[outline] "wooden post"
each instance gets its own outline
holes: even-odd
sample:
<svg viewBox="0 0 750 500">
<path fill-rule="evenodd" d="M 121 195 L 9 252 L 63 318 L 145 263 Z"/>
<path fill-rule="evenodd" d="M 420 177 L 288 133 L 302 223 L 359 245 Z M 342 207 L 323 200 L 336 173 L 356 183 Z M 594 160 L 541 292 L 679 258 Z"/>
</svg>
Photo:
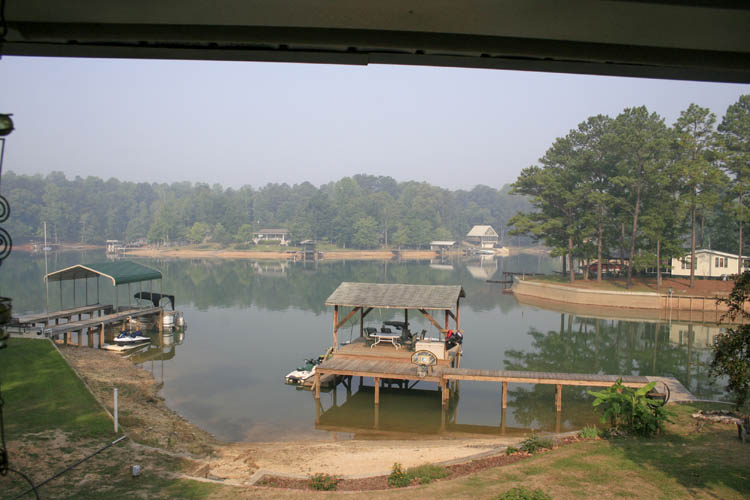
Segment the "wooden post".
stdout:
<svg viewBox="0 0 750 500">
<path fill-rule="evenodd" d="M 376 404 L 374 407 L 374 428 L 377 429 L 379 428 L 379 405 Z"/>
<path fill-rule="evenodd" d="M 456 325 L 456 330 L 460 330 L 460 299 L 457 300 L 456 309 L 455 321 Z"/>
<path fill-rule="evenodd" d="M 360 337 L 363 337 L 364 335 L 364 307 L 360 309 Z"/>
<path fill-rule="evenodd" d="M 320 399 L 320 379 L 321 381 L 320 372 L 316 370 L 314 382 L 315 388 L 315 399 L 318 400 Z"/>
<path fill-rule="evenodd" d="M 338 326 L 339 309 L 338 305 L 334 305 L 334 311 L 333 326 L 334 324 L 333 333 L 333 346 L 334 352 L 338 350 L 338 344 L 337 333 L 338 331 L 337 324 Z"/>
<path fill-rule="evenodd" d="M 504 407 L 501 411 L 501 434 L 505 434 L 506 428 L 506 415 L 507 411 Z"/>
<path fill-rule="evenodd" d="M 81 347 L 83 346 L 83 338 L 84 332 L 83 334 L 83 329 L 82 329 L 78 331 L 78 346 Z"/>
<path fill-rule="evenodd" d="M 449 312 L 447 309 L 445 312 L 445 330 L 448 330 L 450 326 L 450 319 Z"/>
<path fill-rule="evenodd" d="M 104 336 L 105 326 L 103 322 L 102 321 L 99 331 L 99 348 L 101 349 L 104 343 Z"/>
<path fill-rule="evenodd" d="M 379 405 L 380 399 L 380 378 L 375 376 L 374 381 L 374 403 L 376 406 Z"/>
<path fill-rule="evenodd" d="M 447 408 L 449 399 L 449 395 L 448 384 L 446 380 L 442 379 L 441 378 L 442 398 L 442 406 L 443 408 Z"/>
<path fill-rule="evenodd" d="M 557 412 L 561 412 L 562 387 L 562 384 L 557 384 L 556 387 L 556 400 L 555 402 L 556 406 L 556 410 Z"/>
<path fill-rule="evenodd" d="M 508 382 L 502 382 L 502 408 L 504 411 L 507 407 L 507 394 Z"/>
<path fill-rule="evenodd" d="M 321 409 L 321 404 L 319 400 L 320 399 L 315 399 L 315 425 L 319 425 L 320 421 L 320 417 L 322 412 Z"/>
</svg>

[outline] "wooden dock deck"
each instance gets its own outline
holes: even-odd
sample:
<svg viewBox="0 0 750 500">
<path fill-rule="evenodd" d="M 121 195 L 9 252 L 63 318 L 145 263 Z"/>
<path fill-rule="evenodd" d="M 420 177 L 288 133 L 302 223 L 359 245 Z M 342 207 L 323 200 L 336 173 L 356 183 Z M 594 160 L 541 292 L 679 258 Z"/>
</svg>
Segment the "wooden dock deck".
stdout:
<svg viewBox="0 0 750 500">
<path fill-rule="evenodd" d="M 71 333 L 78 333 L 78 344 L 83 346 L 82 341 L 84 330 L 86 330 L 90 338 L 93 329 L 98 329 L 99 337 L 99 346 L 101 347 L 104 342 L 104 327 L 108 325 L 123 322 L 130 318 L 134 318 L 152 315 L 161 315 L 164 310 L 160 307 L 147 307 L 127 310 L 76 321 L 53 325 L 43 329 L 42 333 L 50 338 L 54 339 L 62 335 L 66 344 L 69 341 Z"/>
<path fill-rule="evenodd" d="M 417 376 L 416 365 L 401 361 L 341 358 L 337 353 L 333 358 L 319 365 L 316 370 L 314 386 L 316 399 L 320 398 L 319 378 L 326 375 L 352 377 L 356 376 L 373 378 L 375 382 L 375 405 L 379 404 L 379 395 L 380 381 L 386 379 L 436 382 L 441 389 L 443 406 L 448 406 L 451 381 L 484 381 L 502 384 L 502 408 L 507 408 L 507 383 L 523 383 L 555 385 L 557 390 L 555 400 L 557 412 L 562 410 L 562 386 L 577 386 L 608 387 L 621 378 L 624 386 L 641 387 L 649 383 L 648 378 L 643 376 L 626 376 L 525 371 L 487 370 L 464 368 L 456 368 L 438 365 L 433 367 L 431 373 L 424 377 Z"/>
<path fill-rule="evenodd" d="M 21 316 L 15 319 L 14 324 L 26 326 L 35 326 L 41 324 L 46 327 L 53 322 L 57 324 L 62 320 L 72 321 L 76 315 L 80 321 L 83 315 L 87 315 L 92 319 L 95 314 L 99 316 L 110 313 L 113 309 L 112 304 L 96 304 L 55 311 L 47 313 L 40 313 Z"/>
</svg>

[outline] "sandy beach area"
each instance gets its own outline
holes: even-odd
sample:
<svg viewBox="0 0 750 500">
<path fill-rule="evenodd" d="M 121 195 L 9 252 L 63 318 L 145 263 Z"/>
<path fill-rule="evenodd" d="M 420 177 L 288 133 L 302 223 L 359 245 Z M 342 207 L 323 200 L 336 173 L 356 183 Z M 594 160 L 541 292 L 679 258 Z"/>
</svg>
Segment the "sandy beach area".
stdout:
<svg viewBox="0 0 750 500">
<path fill-rule="evenodd" d="M 457 461 L 484 454 L 491 454 L 506 445 L 519 442 L 521 438 L 482 438 L 395 440 L 338 440 L 314 441 L 225 443 L 191 423 L 167 407 L 159 393 L 159 386 L 150 373 L 117 354 L 90 348 L 70 346 L 59 346 L 60 351 L 77 374 L 83 379 L 100 403 L 112 412 L 112 389 L 116 386 L 119 392 L 120 422 L 134 441 L 175 453 L 188 454 L 194 458 L 196 465 L 193 472 L 195 476 L 223 479 L 238 484 L 246 484 L 258 473 L 304 478 L 314 473 L 325 473 L 350 478 L 375 476 L 389 473 L 394 462 L 398 462 L 407 467 L 430 463 Z"/>
</svg>

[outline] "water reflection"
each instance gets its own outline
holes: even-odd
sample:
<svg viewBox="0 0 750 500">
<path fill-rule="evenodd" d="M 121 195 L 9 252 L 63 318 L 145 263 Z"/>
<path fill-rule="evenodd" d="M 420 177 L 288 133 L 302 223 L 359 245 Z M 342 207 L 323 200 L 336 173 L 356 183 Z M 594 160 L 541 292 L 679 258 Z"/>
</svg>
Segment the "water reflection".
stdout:
<svg viewBox="0 0 750 500">
<path fill-rule="evenodd" d="M 132 359 L 154 373 L 168 405 L 193 422 L 227 440 L 268 440 L 330 437 L 332 432 L 355 437 L 513 433 L 528 428 L 571 430 L 596 421 L 585 388 L 564 387 L 561 415 L 554 410 L 554 386 L 510 384 L 507 410 L 502 412 L 499 383 L 461 382 L 458 399 L 444 415 L 436 385 L 420 384 L 412 391 L 383 390 L 379 411 L 375 413 L 370 380 L 363 385 L 324 394 L 317 426 L 315 401 L 310 393 L 282 385 L 283 376 L 308 357 L 320 354 L 331 341 L 332 313 L 322 303 L 342 281 L 357 281 L 426 284 L 461 284 L 468 296 L 462 303 L 461 324 L 465 331 L 465 354 L 462 364 L 466 368 L 673 376 L 700 397 L 715 397 L 722 392 L 707 376 L 711 339 L 721 330 L 716 324 L 673 321 L 658 316 L 642 319 L 624 317 L 625 311 L 594 311 L 589 308 L 555 311 L 537 304 L 520 304 L 514 296 L 501 293 L 501 286 L 485 280 L 501 278 L 503 272 L 548 272 L 555 269 L 559 261 L 532 254 L 490 259 L 446 259 L 429 262 L 365 261 L 284 262 L 200 259 L 188 260 L 141 259 L 143 263 L 163 271 L 164 289 L 174 294 L 190 328 L 189 340 L 156 338 L 153 344 L 132 355 Z M 44 311 L 44 258 L 17 252 L 0 269 L 0 295 L 13 296 L 14 314 Z M 50 270 L 104 259 L 103 253 L 60 253 L 51 257 Z M 50 304 L 58 303 L 59 289 L 50 288 Z M 413 318 L 419 328 L 432 328 L 419 317 Z M 387 313 L 374 319 L 379 322 L 391 317 Z M 346 341 L 348 324 L 339 335 Z"/>
</svg>

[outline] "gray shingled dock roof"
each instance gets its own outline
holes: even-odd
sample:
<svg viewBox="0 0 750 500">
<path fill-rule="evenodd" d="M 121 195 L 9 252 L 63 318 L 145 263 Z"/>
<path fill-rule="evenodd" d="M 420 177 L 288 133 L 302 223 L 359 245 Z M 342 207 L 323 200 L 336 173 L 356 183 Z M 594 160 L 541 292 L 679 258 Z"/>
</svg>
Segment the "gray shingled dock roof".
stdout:
<svg viewBox="0 0 750 500">
<path fill-rule="evenodd" d="M 361 306 L 379 308 L 412 309 L 425 309 L 442 310 L 454 308 L 459 298 L 467 296 L 461 286 L 455 285 L 420 285 L 363 283 L 343 282 L 328 298 L 325 303 L 328 306 L 343 306 L 356 307 Z"/>
</svg>

